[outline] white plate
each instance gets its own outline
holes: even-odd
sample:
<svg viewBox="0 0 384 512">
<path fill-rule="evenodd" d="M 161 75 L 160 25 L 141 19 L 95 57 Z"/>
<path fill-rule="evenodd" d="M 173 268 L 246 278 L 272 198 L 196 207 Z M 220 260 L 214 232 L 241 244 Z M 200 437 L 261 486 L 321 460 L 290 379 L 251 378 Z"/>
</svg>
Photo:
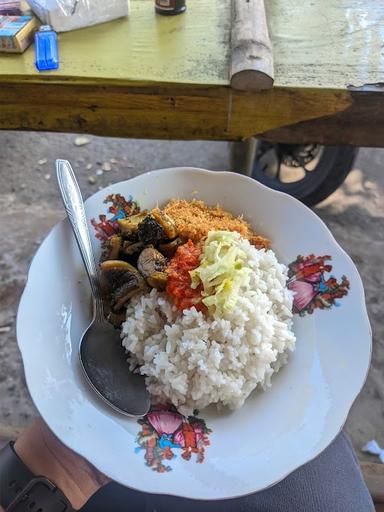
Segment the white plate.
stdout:
<svg viewBox="0 0 384 512">
<path fill-rule="evenodd" d="M 144 425 L 119 415 L 103 404 L 89 388 L 80 371 L 78 357 L 78 339 L 90 320 L 90 291 L 77 247 L 68 222 L 64 221 L 55 226 L 39 249 L 32 263 L 26 288 L 21 300 L 17 321 L 18 342 L 23 358 L 28 387 L 39 412 L 56 435 L 68 446 L 86 458 L 105 474 L 122 484 L 141 491 L 199 499 L 221 499 L 245 495 L 273 485 L 326 448 L 342 428 L 350 408 L 365 381 L 371 357 L 371 332 L 366 310 L 362 282 L 352 261 L 336 242 L 324 224 L 313 212 L 291 197 L 271 190 L 248 178 L 232 173 L 221 173 L 189 168 L 177 168 L 150 172 L 128 181 L 115 184 L 95 194 L 85 203 L 89 220 L 104 213 L 111 217 L 104 199 L 109 194 L 132 195 L 145 209 L 173 198 L 200 198 L 211 204 L 219 203 L 233 213 L 244 214 L 256 231 L 269 237 L 280 260 L 288 265 L 300 255 L 331 255 L 332 271 L 321 270 L 317 277 L 324 277 L 322 292 L 315 298 L 318 305 L 327 305 L 326 287 L 331 274 L 340 282 L 343 274 L 349 278 L 349 293 L 337 301 L 339 306 L 314 310 L 312 314 L 295 315 L 294 327 L 297 338 L 297 347 L 287 366 L 274 378 L 271 391 L 254 393 L 240 411 L 220 413 L 210 410 L 199 412 L 209 430 L 202 434 L 203 423 L 190 421 L 183 424 L 177 414 L 163 413 L 146 418 Z M 142 429 L 148 436 L 140 441 L 144 448 L 140 449 L 138 434 Z M 94 237 L 94 250 L 100 255 L 100 242 Z M 301 280 L 299 284 L 308 293 L 308 281 Z M 159 441 L 164 432 L 169 435 L 169 442 Z M 170 442 L 187 446 L 164 448 Z M 197 441 L 197 453 L 193 452 Z"/>
</svg>

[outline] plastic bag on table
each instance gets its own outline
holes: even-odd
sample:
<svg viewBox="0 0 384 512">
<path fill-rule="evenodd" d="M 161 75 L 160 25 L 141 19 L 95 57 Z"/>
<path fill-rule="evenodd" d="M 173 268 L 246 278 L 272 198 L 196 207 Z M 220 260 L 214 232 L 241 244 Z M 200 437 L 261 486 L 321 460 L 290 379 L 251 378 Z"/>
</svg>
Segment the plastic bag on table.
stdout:
<svg viewBox="0 0 384 512">
<path fill-rule="evenodd" d="M 31 8 L 44 24 L 50 25 L 55 31 L 60 32 L 68 31 L 109 21 L 129 15 L 129 0 L 27 0 Z"/>
</svg>

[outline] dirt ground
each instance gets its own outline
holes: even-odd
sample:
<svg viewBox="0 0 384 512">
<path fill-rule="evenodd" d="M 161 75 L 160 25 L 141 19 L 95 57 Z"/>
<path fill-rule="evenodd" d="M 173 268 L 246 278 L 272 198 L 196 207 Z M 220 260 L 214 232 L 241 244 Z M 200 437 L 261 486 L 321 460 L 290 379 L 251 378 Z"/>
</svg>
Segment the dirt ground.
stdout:
<svg viewBox="0 0 384 512">
<path fill-rule="evenodd" d="M 110 183 L 131 177 L 150 169 L 181 165 L 191 165 L 216 170 L 229 170 L 229 152 L 227 143 L 142 141 L 89 137 L 90 143 L 80 147 L 75 145 L 76 135 L 0 132 L 0 238 L 2 242 L 0 259 L 0 434 L 8 429 L 23 428 L 37 414 L 25 385 L 21 360 L 17 347 L 15 333 L 15 318 L 18 302 L 25 283 L 28 267 L 35 251 L 51 227 L 64 216 L 53 172 L 53 163 L 56 158 L 67 158 L 73 163 L 85 196 Z M 369 313 L 374 335 L 373 359 L 368 379 L 349 416 L 347 427 L 360 458 L 368 459 L 359 449 L 363 444 L 374 437 L 384 447 L 384 379 L 382 371 L 384 364 L 384 326 L 380 317 L 384 304 L 384 276 L 383 265 L 384 243 L 384 150 L 362 149 L 353 169 L 344 185 L 316 209 L 317 214 L 327 223 L 336 238 L 356 263 L 364 282 Z M 112 170 L 100 172 L 104 162 L 110 162 Z"/>
</svg>

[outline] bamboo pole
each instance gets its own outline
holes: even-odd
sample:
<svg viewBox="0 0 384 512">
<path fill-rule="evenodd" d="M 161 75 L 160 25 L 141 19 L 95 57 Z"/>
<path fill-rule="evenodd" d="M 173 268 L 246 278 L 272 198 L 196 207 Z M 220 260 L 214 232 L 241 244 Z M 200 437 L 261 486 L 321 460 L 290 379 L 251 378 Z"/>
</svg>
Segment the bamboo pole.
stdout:
<svg viewBox="0 0 384 512">
<path fill-rule="evenodd" d="M 231 80 L 231 86 L 235 89 L 247 91 L 252 91 L 272 88 L 274 80 L 273 57 L 272 46 L 268 30 L 264 0 L 232 0 L 232 7 L 231 68 L 230 72 Z"/>
</svg>

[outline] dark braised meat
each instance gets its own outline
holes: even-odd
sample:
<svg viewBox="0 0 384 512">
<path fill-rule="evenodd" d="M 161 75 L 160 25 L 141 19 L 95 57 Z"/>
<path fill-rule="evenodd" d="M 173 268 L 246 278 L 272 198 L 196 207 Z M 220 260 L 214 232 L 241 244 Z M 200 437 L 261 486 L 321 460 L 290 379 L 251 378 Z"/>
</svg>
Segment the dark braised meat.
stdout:
<svg viewBox="0 0 384 512">
<path fill-rule="evenodd" d="M 139 271 L 132 265 L 127 262 L 119 260 L 109 260 L 101 263 L 100 266 L 104 283 L 104 288 L 110 299 L 111 308 L 113 312 L 119 312 L 134 295 L 145 288 L 145 282 Z"/>
<path fill-rule="evenodd" d="M 182 239 L 178 238 L 177 238 L 173 240 L 172 241 L 160 244 L 159 245 L 158 247 L 162 254 L 164 254 L 167 258 L 171 258 L 175 253 L 178 247 L 184 243 Z"/>
<path fill-rule="evenodd" d="M 123 254 L 130 257 L 131 256 L 135 256 L 139 254 L 144 248 L 144 244 L 142 242 L 138 242 L 124 241 L 123 243 L 122 250 Z"/>
<path fill-rule="evenodd" d="M 147 214 L 146 212 L 142 213 L 121 219 L 118 220 L 118 223 L 121 233 L 125 238 L 134 239 L 137 237 L 138 228 L 140 223 L 146 218 Z"/>
<path fill-rule="evenodd" d="M 152 247 L 148 247 L 142 251 L 137 262 L 138 268 L 150 286 L 161 290 L 165 289 L 168 277 L 165 271 L 167 264 L 167 260 L 159 251 Z"/>
<path fill-rule="evenodd" d="M 167 238 L 171 240 L 177 236 L 177 232 L 176 225 L 172 218 L 163 212 L 158 208 L 156 208 L 151 211 L 151 214 L 156 221 L 161 225 L 164 231 Z"/>
<path fill-rule="evenodd" d="M 104 242 L 102 250 L 101 261 L 112 260 L 117 260 L 119 257 L 120 250 L 122 246 L 122 237 L 118 235 L 113 235 Z"/>
<path fill-rule="evenodd" d="M 103 243 L 100 267 L 101 271 L 101 280 L 104 300 L 105 312 L 108 319 L 115 327 L 120 327 L 126 316 L 126 308 L 130 300 L 134 295 L 151 287 L 161 290 L 165 290 L 168 279 L 166 268 L 168 263 L 167 258 L 173 257 L 179 245 L 183 244 L 185 240 L 179 239 L 175 221 L 157 207 L 150 211 L 146 210 L 140 212 L 136 206 L 129 214 L 127 210 L 127 217 L 117 220 L 118 226 L 117 232 L 113 234 Z"/>
<path fill-rule="evenodd" d="M 155 245 L 162 240 L 166 239 L 166 235 L 164 229 L 151 215 L 147 215 L 140 223 L 138 227 L 138 238 L 143 244 L 148 245 Z"/>
</svg>

